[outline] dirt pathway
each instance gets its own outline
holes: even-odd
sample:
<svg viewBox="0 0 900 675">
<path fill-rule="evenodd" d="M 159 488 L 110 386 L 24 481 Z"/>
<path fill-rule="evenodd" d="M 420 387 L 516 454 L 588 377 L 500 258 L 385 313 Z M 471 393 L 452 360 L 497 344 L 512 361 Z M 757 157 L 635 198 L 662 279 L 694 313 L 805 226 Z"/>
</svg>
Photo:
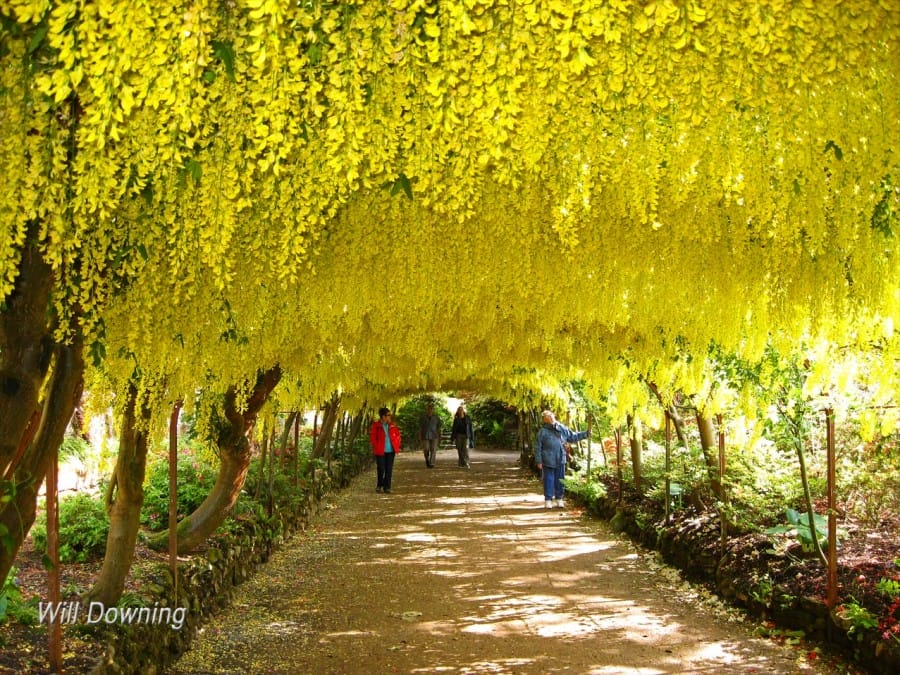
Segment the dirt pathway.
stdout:
<svg viewBox="0 0 900 675">
<path fill-rule="evenodd" d="M 232 606 L 210 622 L 171 672 L 176 673 L 566 673 L 616 674 L 707 673 L 826 673 L 825 665 L 809 666 L 802 652 L 752 636 L 752 627 L 681 581 L 676 574 L 599 523 L 582 517 L 574 510 L 544 510 L 538 483 L 517 467 L 517 455 L 510 452 L 474 452 L 471 471 L 456 468 L 455 451 L 442 450 L 435 469 L 426 469 L 420 452 L 403 453 L 396 462 L 392 495 L 375 494 L 374 468 L 356 479 L 348 489 L 335 496 L 307 533 L 296 536 L 238 590 Z"/>
</svg>

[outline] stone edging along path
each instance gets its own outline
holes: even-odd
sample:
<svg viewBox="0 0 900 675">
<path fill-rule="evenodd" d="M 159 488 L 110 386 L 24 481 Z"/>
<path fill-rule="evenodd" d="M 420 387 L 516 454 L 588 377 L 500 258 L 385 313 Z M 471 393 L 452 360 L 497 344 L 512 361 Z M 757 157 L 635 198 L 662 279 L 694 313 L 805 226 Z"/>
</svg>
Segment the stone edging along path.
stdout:
<svg viewBox="0 0 900 675">
<path fill-rule="evenodd" d="M 173 665 L 171 673 L 581 673 L 679 673 L 692 672 L 767 673 L 834 673 L 823 661 L 807 661 L 806 652 L 757 637 L 742 613 L 725 608 L 708 594 L 685 583 L 653 554 L 614 534 L 605 523 L 582 517 L 574 510 L 544 510 L 537 481 L 518 466 L 516 452 L 474 451 L 472 470 L 458 469 L 453 451 L 441 451 L 436 469 L 426 469 L 420 452 L 401 453 L 396 465 L 392 495 L 375 494 L 373 470 L 355 478 L 347 489 L 329 498 L 310 528 L 287 543 L 254 576 L 235 590 L 232 604 L 209 620 L 184 656 Z"/>
<path fill-rule="evenodd" d="M 293 533 L 304 530 L 316 515 L 326 495 L 349 485 L 353 477 L 369 465 L 369 454 L 349 454 L 342 463 L 332 463 L 331 474 L 321 470 L 311 479 L 306 477 L 293 508 L 283 507 L 276 511 L 269 523 L 245 520 L 237 531 L 223 537 L 213 537 L 203 551 L 179 562 L 179 585 L 177 606 L 184 609 L 183 619 L 177 626 L 162 622 L 137 622 L 100 628 L 104 645 L 102 654 L 91 670 L 91 675 L 114 675 L 136 673 L 151 675 L 164 670 L 176 657 L 187 649 L 198 632 L 211 615 L 229 604 L 236 588 L 250 578 Z M 172 577 L 167 565 L 159 567 L 144 583 L 143 596 L 147 606 L 172 607 Z"/>
</svg>

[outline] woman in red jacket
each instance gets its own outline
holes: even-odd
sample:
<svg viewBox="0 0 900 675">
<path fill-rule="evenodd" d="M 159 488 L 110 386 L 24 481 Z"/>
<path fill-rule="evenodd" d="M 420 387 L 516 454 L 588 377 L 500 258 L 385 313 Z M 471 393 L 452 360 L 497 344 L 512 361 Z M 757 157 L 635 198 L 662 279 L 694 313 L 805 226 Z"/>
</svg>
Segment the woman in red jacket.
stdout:
<svg viewBox="0 0 900 675">
<path fill-rule="evenodd" d="M 377 466 L 377 479 L 376 492 L 390 494 L 393 467 L 395 455 L 400 452 L 401 442 L 400 431 L 391 418 L 391 411 L 387 408 L 382 406 L 379 410 L 379 419 L 373 422 L 370 428 L 370 441 Z"/>
</svg>

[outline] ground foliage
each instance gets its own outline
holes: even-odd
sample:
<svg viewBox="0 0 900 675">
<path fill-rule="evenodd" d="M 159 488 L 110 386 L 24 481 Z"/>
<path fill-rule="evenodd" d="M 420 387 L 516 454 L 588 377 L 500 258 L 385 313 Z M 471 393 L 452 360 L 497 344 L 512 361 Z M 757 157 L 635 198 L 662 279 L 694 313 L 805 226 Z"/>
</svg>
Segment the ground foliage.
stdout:
<svg viewBox="0 0 900 675">
<path fill-rule="evenodd" d="M 727 564 L 721 568 L 718 563 L 722 556 L 719 512 L 695 501 L 672 507 L 670 527 L 680 550 L 672 554 L 689 577 L 707 584 L 713 589 L 727 587 L 729 597 L 758 615 L 782 621 L 805 598 L 824 606 L 827 595 L 827 571 L 821 563 L 803 552 L 797 539 L 785 540 L 762 532 L 766 527 L 781 522 L 776 511 L 768 515 L 754 514 L 752 527 L 747 519 L 743 525 L 733 525 L 727 540 Z M 900 585 L 900 513 L 887 511 L 875 524 L 844 509 L 838 524 L 843 533 L 838 550 L 838 615 L 845 619 L 843 627 L 852 637 L 864 633 L 889 643 L 900 642 L 900 595 L 885 591 L 892 583 Z M 599 487 L 591 489 L 581 481 L 572 482 L 572 489 L 587 506 L 599 500 L 631 516 L 645 536 L 664 523 L 664 502 L 658 490 L 637 490 L 627 483 L 622 484 L 614 474 L 606 473 L 599 477 Z M 793 626 L 801 631 L 812 626 Z"/>
</svg>

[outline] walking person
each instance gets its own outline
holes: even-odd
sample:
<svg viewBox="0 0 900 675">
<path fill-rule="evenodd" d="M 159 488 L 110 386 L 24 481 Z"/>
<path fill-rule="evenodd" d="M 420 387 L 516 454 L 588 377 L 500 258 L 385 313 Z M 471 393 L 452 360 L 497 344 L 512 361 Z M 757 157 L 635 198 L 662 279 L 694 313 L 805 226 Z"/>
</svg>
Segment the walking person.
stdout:
<svg viewBox="0 0 900 675">
<path fill-rule="evenodd" d="M 467 415 L 464 406 L 459 406 L 454 417 L 451 432 L 451 437 L 456 447 L 458 455 L 458 465 L 462 468 L 470 468 L 469 452 L 469 448 L 474 446 L 474 432 L 471 418 Z"/>
<path fill-rule="evenodd" d="M 554 414 L 548 410 L 543 410 L 542 415 L 542 426 L 538 432 L 535 445 L 535 462 L 537 467 L 542 473 L 545 508 L 549 509 L 555 506 L 559 508 L 565 508 L 563 479 L 565 475 L 567 456 L 566 444 L 577 442 L 588 437 L 588 431 L 576 432 L 556 421 Z"/>
<path fill-rule="evenodd" d="M 391 494 L 392 474 L 395 456 L 401 450 L 401 437 L 399 429 L 394 422 L 389 408 L 383 406 L 379 411 L 379 419 L 374 421 L 370 428 L 370 440 L 377 467 L 377 476 L 376 493 Z"/>
<path fill-rule="evenodd" d="M 425 412 L 420 419 L 419 430 L 419 440 L 422 446 L 425 458 L 427 468 L 434 468 L 436 460 L 436 456 L 441 434 L 441 422 L 440 417 L 434 414 L 434 405 L 430 403 L 426 407 Z"/>
</svg>

